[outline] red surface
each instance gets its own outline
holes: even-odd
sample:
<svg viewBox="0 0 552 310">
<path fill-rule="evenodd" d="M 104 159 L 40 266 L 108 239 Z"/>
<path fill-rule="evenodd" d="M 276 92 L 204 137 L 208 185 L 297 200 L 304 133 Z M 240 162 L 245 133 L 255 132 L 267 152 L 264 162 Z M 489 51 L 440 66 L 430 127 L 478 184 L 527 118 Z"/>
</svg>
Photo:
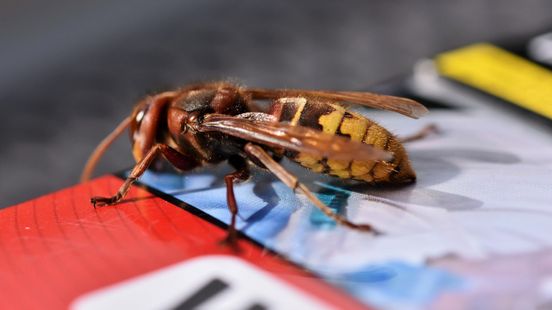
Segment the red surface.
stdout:
<svg viewBox="0 0 552 310">
<path fill-rule="evenodd" d="M 364 307 L 343 293 L 276 256 L 246 240 L 240 240 L 241 251 L 237 253 L 217 243 L 225 236 L 225 230 L 197 216 L 183 210 L 137 187 L 133 187 L 124 203 L 112 207 L 92 208 L 89 202 L 91 195 L 109 195 L 114 193 L 123 181 L 115 177 L 106 176 L 85 184 L 66 189 L 37 199 L 4 209 L 0 213 L 0 309 L 64 309 L 79 295 L 134 276 L 194 257 L 210 254 L 225 254 L 241 258 L 308 292 L 340 308 L 355 309 Z"/>
</svg>

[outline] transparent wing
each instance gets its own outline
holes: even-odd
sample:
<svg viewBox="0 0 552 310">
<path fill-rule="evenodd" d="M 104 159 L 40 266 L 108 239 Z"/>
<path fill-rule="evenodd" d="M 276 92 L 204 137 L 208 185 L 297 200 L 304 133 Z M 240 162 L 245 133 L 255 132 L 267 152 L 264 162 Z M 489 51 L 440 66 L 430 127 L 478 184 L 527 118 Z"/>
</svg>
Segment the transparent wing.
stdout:
<svg viewBox="0 0 552 310">
<path fill-rule="evenodd" d="M 249 141 L 276 148 L 280 148 L 338 160 L 392 160 L 392 153 L 381 150 L 367 144 L 351 140 L 345 137 L 330 134 L 306 127 L 292 125 L 273 121 L 270 115 L 262 113 L 246 113 L 240 117 L 218 114 L 211 114 L 207 115 L 197 129 L 202 132 L 219 132 Z"/>
<path fill-rule="evenodd" d="M 275 99 L 283 97 L 306 97 L 355 103 L 368 107 L 392 111 L 414 118 L 418 118 L 424 115 L 428 112 L 427 108 L 421 104 L 413 100 L 407 98 L 383 95 L 367 92 L 333 91 L 308 90 L 296 89 L 271 89 L 249 88 L 242 88 L 242 92 L 250 95 L 255 99 Z"/>
</svg>

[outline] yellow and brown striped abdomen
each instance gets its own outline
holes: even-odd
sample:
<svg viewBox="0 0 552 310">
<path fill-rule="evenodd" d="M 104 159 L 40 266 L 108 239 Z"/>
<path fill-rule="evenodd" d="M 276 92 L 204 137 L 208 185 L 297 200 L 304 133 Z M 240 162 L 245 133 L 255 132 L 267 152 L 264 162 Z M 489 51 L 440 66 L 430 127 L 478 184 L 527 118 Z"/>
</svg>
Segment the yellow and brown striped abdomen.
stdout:
<svg viewBox="0 0 552 310">
<path fill-rule="evenodd" d="M 303 153 L 287 152 L 286 156 L 303 166 L 316 172 L 328 174 L 342 178 L 359 180 L 371 183 L 407 183 L 415 180 L 415 175 L 405 151 L 400 141 L 384 128 L 374 122 L 359 114 L 347 111 L 344 107 L 336 103 L 319 101 L 311 98 L 294 97 L 292 98 L 281 98 L 274 102 L 272 109 L 272 114 L 278 117 L 280 121 L 321 130 L 327 133 L 341 135 L 356 141 L 362 141 L 378 148 L 392 152 L 394 156 L 393 160 L 389 162 L 361 161 L 348 161 L 329 159 L 314 156 Z"/>
</svg>

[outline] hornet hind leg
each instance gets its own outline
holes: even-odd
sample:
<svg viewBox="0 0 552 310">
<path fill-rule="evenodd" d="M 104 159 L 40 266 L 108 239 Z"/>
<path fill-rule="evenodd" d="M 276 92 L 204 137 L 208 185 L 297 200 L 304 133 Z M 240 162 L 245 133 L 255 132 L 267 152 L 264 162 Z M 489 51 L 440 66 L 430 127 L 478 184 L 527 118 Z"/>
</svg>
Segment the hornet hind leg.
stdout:
<svg viewBox="0 0 552 310">
<path fill-rule="evenodd" d="M 437 125 L 432 123 L 427 125 L 415 133 L 408 136 L 402 137 L 400 139 L 401 142 L 406 143 L 424 139 L 429 135 L 430 135 L 434 133 L 439 133 L 439 129 Z"/>
<path fill-rule="evenodd" d="M 245 147 L 246 153 L 255 161 L 260 162 L 286 185 L 295 191 L 301 192 L 303 194 L 318 208 L 326 215 L 340 224 L 353 229 L 363 231 L 370 231 L 375 232 L 372 226 L 367 224 L 360 224 L 352 223 L 344 217 L 337 214 L 316 197 L 304 184 L 299 182 L 296 176 L 293 175 L 286 170 L 279 164 L 273 160 L 271 156 L 261 147 L 251 143 L 248 143 Z"/>
</svg>

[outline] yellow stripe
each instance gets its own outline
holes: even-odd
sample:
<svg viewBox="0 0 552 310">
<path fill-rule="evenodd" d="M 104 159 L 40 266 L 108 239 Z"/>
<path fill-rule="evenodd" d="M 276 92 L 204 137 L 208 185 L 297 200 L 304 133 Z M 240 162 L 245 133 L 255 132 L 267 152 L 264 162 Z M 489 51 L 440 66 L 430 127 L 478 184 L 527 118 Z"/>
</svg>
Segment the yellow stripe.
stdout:
<svg viewBox="0 0 552 310">
<path fill-rule="evenodd" d="M 344 108 L 338 105 L 331 104 L 327 104 L 334 109 L 331 113 L 319 116 L 318 122 L 321 126 L 323 132 L 331 134 L 335 134 L 341 123 L 344 115 L 346 111 Z"/>
<path fill-rule="evenodd" d="M 334 110 L 327 114 L 320 116 L 318 122 L 322 127 L 323 132 L 331 134 L 335 134 L 337 130 L 341 125 L 344 118 L 345 110 L 342 106 L 328 103 Z M 350 161 L 330 159 L 326 162 L 330 169 L 330 173 L 338 176 L 341 178 L 350 178 L 350 173 L 348 169 Z"/>
<path fill-rule="evenodd" d="M 352 118 L 344 118 L 341 124 L 340 129 L 341 133 L 350 135 L 352 141 L 361 141 L 366 134 L 368 127 L 370 123 L 367 119 L 360 115 L 355 113 L 350 113 L 352 116 Z M 346 167 L 349 172 L 350 170 L 350 175 L 354 177 L 357 176 L 361 176 L 369 173 L 374 163 L 370 163 L 354 160 L 356 161 L 352 161 L 351 165 Z"/>
<path fill-rule="evenodd" d="M 487 43 L 479 43 L 438 55 L 436 61 L 439 72 L 444 76 L 454 79 L 535 112 L 552 119 L 552 71 L 524 59 L 503 49 Z"/>
<path fill-rule="evenodd" d="M 362 116 L 358 114 L 354 113 L 350 113 L 352 117 L 350 118 L 344 118 L 341 123 L 340 130 L 341 133 L 350 135 L 352 141 L 361 141 L 365 134 L 369 124 L 368 120 Z"/>
<path fill-rule="evenodd" d="M 297 110 L 293 117 L 291 121 L 291 125 L 296 125 L 298 122 L 300 118 L 305 106 L 307 101 L 306 98 L 283 98 L 285 103 L 290 102 L 294 102 L 298 104 Z"/>
<path fill-rule="evenodd" d="M 376 124 L 372 124 L 368 129 L 364 142 L 373 146 L 380 149 L 384 149 L 384 148 L 387 143 L 388 135 L 385 129 L 384 129 L 380 126 Z"/>
</svg>

